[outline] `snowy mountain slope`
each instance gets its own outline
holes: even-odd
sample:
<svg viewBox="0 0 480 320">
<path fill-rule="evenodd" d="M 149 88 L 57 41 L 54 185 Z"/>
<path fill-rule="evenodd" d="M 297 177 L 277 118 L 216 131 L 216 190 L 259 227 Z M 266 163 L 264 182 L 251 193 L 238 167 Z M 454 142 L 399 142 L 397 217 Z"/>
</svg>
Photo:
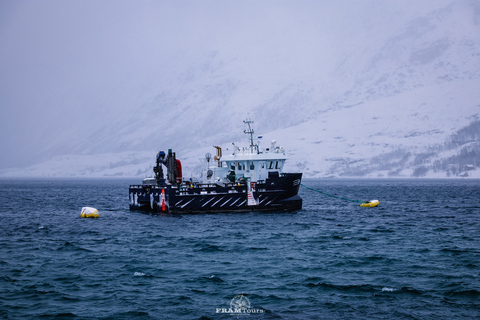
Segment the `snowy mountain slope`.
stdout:
<svg viewBox="0 0 480 320">
<path fill-rule="evenodd" d="M 473 161 L 480 155 L 478 138 L 453 145 L 448 143 L 466 127 L 476 132 L 480 108 L 480 7 L 476 1 L 434 1 L 411 7 L 407 4 L 372 2 L 361 8 L 365 17 L 351 16 L 335 16 L 323 24 L 311 26 L 304 39 L 287 38 L 297 45 L 291 52 L 280 52 L 278 42 L 263 39 L 258 48 L 240 52 L 221 46 L 207 50 L 207 54 L 181 64 L 182 56 L 173 64 L 179 67 L 173 77 L 166 79 L 159 73 L 149 74 L 127 99 L 115 99 L 121 111 L 110 114 L 108 122 L 87 126 L 85 135 L 72 144 L 68 134 L 53 141 L 43 152 L 47 156 L 40 164 L 23 171 L 5 170 L 2 175 L 22 175 L 22 171 L 32 175 L 106 175 L 143 176 L 159 150 L 173 148 L 189 173 L 194 173 L 203 165 L 197 160 L 214 145 L 227 146 L 242 139 L 243 118 L 254 119 L 256 132 L 264 135 L 266 145 L 272 139 L 277 140 L 290 154 L 289 168 L 313 177 L 337 176 L 386 177 L 405 176 L 463 176 L 467 164 L 477 166 Z M 469 176 L 478 176 L 477 171 L 469 168 Z M 123 162 L 125 166 L 114 165 L 115 173 L 111 169 L 113 163 Z M 317 32 L 320 40 L 312 41 Z M 69 165 L 73 158 L 76 166 Z"/>
<path fill-rule="evenodd" d="M 348 108 L 344 108 L 325 113 L 319 118 L 285 130 L 283 137 L 291 139 L 296 136 L 294 148 L 288 148 L 293 154 L 291 160 L 309 176 L 359 176 L 363 177 L 400 176 L 408 177 L 414 175 L 412 171 L 429 159 L 433 161 L 435 157 L 446 158 L 441 154 L 454 149 L 445 144 L 462 128 L 472 126 L 471 132 L 477 132 L 477 136 L 467 142 L 479 146 L 479 126 L 475 127 L 480 115 L 480 93 L 472 87 L 471 81 L 442 84 L 438 86 L 421 88 L 405 93 Z M 435 93 L 442 88 L 447 94 L 440 96 Z M 425 157 L 424 162 L 417 163 L 421 156 Z M 426 98 L 416 102 L 418 95 Z M 452 108 L 458 114 L 452 118 Z M 455 148 L 465 143 L 455 144 Z M 452 161 L 452 165 L 461 165 Z M 432 154 L 425 158 L 426 153 Z M 399 159 L 405 158 L 400 164 Z M 388 108 L 388 113 L 384 112 Z M 477 151 L 476 156 L 480 156 Z"/>
<path fill-rule="evenodd" d="M 439 86 L 419 88 L 410 92 L 347 108 L 335 109 L 322 113 L 319 117 L 288 128 L 265 132 L 259 126 L 255 126 L 256 133 L 263 136 L 261 145 L 266 148 L 274 138 L 280 145 L 285 147 L 288 155 L 287 170 L 304 172 L 307 177 L 455 177 L 465 175 L 467 165 L 474 164 L 477 169 L 480 152 L 480 105 L 471 102 L 480 100 L 480 92 L 472 89 L 472 81 L 446 83 Z M 55 157 L 41 164 L 17 171 L 10 171 L 6 176 L 79 176 L 151 176 L 156 153 L 161 149 L 166 150 L 168 146 L 161 146 L 158 150 L 92 155 Z M 197 176 L 204 167 L 203 156 L 206 152 L 215 152 L 211 145 L 200 148 L 186 149 L 175 149 L 178 158 L 182 160 L 186 177 Z M 220 144 L 226 153 L 232 142 L 248 145 L 241 128 L 234 133 L 235 137 L 231 142 Z M 467 173 L 470 177 L 480 178 L 480 170 L 474 170 Z M 448 93 L 441 96 L 436 94 L 439 89 Z M 451 117 L 453 107 L 458 117 Z M 417 96 L 427 97 L 420 101 L 416 101 Z M 386 113 L 381 113 L 387 106 L 390 111 Z"/>
</svg>

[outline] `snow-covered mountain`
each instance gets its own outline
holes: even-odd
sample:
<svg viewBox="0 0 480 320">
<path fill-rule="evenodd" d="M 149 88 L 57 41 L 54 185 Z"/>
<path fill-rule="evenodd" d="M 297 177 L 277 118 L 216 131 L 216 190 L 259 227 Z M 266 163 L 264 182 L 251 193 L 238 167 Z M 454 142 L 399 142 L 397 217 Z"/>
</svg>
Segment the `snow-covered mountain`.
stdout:
<svg viewBox="0 0 480 320">
<path fill-rule="evenodd" d="M 112 112 L 102 124 L 81 124 L 85 134 L 78 138 L 79 126 L 50 141 L 41 152 L 38 163 L 28 167 L 2 170 L 0 176 L 133 176 L 142 177 L 150 175 L 157 151 L 172 148 L 182 161 L 186 175 L 196 174 L 203 164 L 198 160 L 216 144 L 227 148 L 233 142 L 245 142 L 242 119 L 249 118 L 254 120 L 255 133 L 262 136 L 266 146 L 273 138 L 286 149 L 289 156 L 286 170 L 304 172 L 306 177 L 480 177 L 480 3 L 476 1 L 432 1 L 411 7 L 412 2 L 362 2 L 355 14 L 334 16 L 324 23 L 308 25 L 301 29 L 305 34 L 286 28 L 285 41 L 291 42 L 281 46 L 278 38 L 257 40 L 259 45 L 240 52 L 227 46 L 214 46 L 192 60 L 180 55 L 171 60 L 178 69 L 168 77 L 156 71 L 148 75 L 133 87 L 128 99 L 114 102 L 119 104 L 118 112 Z M 111 103 L 107 93 L 99 94 L 99 105 Z"/>
</svg>

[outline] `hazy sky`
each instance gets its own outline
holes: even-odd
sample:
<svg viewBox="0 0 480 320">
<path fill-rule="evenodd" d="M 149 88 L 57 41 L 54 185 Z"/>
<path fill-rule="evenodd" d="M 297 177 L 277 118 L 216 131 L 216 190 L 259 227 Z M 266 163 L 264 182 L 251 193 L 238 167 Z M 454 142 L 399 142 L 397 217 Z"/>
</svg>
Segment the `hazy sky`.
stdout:
<svg viewBox="0 0 480 320">
<path fill-rule="evenodd" d="M 279 52 L 301 53 L 307 39 L 318 38 L 317 44 L 326 44 L 322 34 L 307 24 L 318 23 L 312 14 L 312 9 L 319 10 L 323 8 L 312 1 L 108 1 L 59 1 L 51 0 L 11 1 L 0 1 L 0 116 L 1 151 L 0 168 L 33 162 L 37 151 L 54 144 L 65 135 L 72 135 L 72 127 L 79 136 L 72 136 L 72 144 L 83 135 L 81 123 L 95 123 L 100 126 L 111 112 L 119 112 L 120 105 L 126 105 L 125 100 L 135 103 L 142 88 L 150 86 L 153 79 L 156 85 L 172 81 L 172 74 L 179 73 L 190 64 L 215 50 L 221 50 L 224 55 L 240 53 L 245 60 L 260 55 L 265 46 L 277 45 Z"/>
<path fill-rule="evenodd" d="M 82 139 L 93 124 L 99 126 L 111 116 L 136 103 L 149 87 L 171 85 L 177 75 L 194 63 L 217 51 L 224 57 L 247 60 L 245 71 L 255 77 L 263 67 L 263 74 L 296 72 L 301 73 L 312 68 L 328 69 L 327 61 L 336 55 L 339 46 L 356 37 L 356 33 L 367 29 L 372 19 L 390 20 L 394 17 L 396 1 L 222 1 L 177 1 L 41 0 L 20 1 L 6 0 L 0 2 L 0 150 L 0 168 L 34 163 L 40 152 L 68 137 L 73 144 Z M 273 52 L 273 56 L 263 56 L 264 51 Z"/>
</svg>

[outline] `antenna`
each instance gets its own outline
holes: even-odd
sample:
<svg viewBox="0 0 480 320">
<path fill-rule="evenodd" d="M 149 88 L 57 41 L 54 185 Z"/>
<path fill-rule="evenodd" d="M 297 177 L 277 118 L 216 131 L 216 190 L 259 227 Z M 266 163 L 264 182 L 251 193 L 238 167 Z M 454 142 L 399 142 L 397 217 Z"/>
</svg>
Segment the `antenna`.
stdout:
<svg viewBox="0 0 480 320">
<path fill-rule="evenodd" d="M 244 130 L 245 135 L 246 134 L 250 134 L 250 138 L 251 146 L 250 144 L 252 154 L 253 152 L 254 145 L 253 140 L 253 136 L 254 130 L 252 129 L 250 124 L 255 123 L 251 120 L 247 119 L 247 120 L 242 121 L 248 125 L 248 131 L 246 130 Z"/>
</svg>

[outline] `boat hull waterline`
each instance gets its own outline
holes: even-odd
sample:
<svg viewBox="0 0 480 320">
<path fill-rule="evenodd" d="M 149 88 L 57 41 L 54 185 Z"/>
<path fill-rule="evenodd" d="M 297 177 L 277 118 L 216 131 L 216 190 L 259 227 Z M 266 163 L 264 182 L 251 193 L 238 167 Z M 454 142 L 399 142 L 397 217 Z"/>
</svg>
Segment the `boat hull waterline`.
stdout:
<svg viewBox="0 0 480 320">
<path fill-rule="evenodd" d="M 130 186 L 130 210 L 139 210 L 157 213 L 182 213 L 225 212 L 272 211 L 293 211 L 302 209 L 302 200 L 298 193 L 302 177 L 302 173 L 286 173 L 281 176 L 269 178 L 262 184 L 256 184 L 254 191 L 247 191 L 247 185 L 231 183 L 225 184 L 212 184 L 196 186 L 177 186 L 134 185 Z M 249 200 L 249 196 L 254 199 Z"/>
</svg>

